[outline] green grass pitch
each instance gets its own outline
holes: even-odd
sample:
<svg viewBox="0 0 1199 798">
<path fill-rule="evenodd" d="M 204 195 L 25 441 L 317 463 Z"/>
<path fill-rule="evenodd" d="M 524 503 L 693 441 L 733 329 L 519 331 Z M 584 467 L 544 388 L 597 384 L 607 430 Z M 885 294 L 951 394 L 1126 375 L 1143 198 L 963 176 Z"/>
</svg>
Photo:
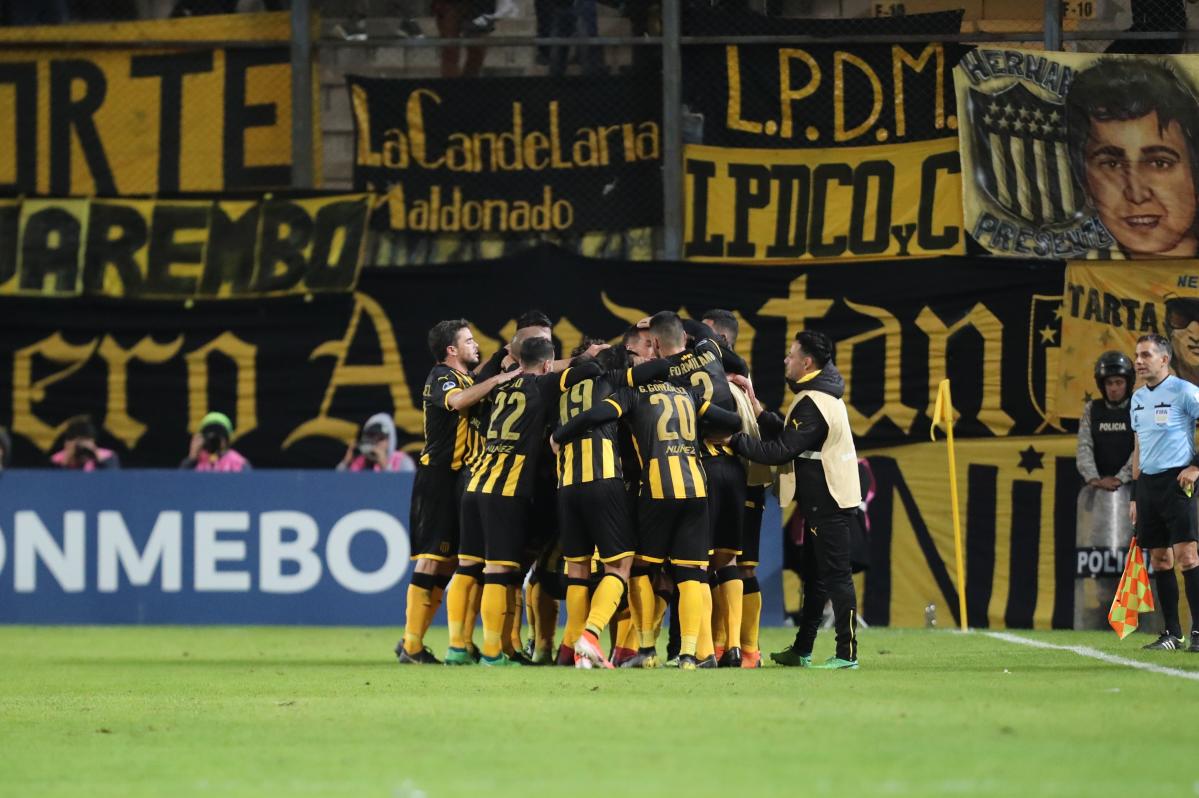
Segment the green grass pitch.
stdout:
<svg viewBox="0 0 1199 798">
<path fill-rule="evenodd" d="M 392 657 L 395 629 L 0 627 L 0 796 L 370 796 L 406 798 L 449 796 L 848 796 L 1199 795 L 1199 770 L 1195 767 L 1199 681 L 1102 662 L 1065 651 L 1031 649 L 974 633 L 869 629 L 860 634 L 862 669 L 852 673 L 766 668 L 756 671 L 580 671 L 564 668 L 507 669 L 398 667 Z M 1018 632 L 1024 637 L 1082 646 L 1199 673 L 1199 654 L 1139 651 L 1147 635 L 1120 642 L 1112 633 Z M 764 634 L 765 651 L 783 647 L 791 635 L 781 628 Z M 816 654 L 830 655 L 831 637 L 823 633 Z M 443 651 L 444 630 L 433 630 L 429 642 Z"/>
</svg>

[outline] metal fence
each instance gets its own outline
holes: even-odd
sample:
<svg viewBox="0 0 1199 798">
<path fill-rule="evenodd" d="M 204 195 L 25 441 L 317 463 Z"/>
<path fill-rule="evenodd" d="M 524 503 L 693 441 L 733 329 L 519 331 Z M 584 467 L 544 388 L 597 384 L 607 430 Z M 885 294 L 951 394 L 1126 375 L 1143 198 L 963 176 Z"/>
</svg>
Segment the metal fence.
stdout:
<svg viewBox="0 0 1199 798">
<path fill-rule="evenodd" d="M 690 96 L 721 76 L 702 72 L 715 61 L 701 57 L 714 48 L 753 44 L 802 48 L 806 45 L 942 42 L 962 44 L 1008 42 L 1032 49 L 1125 52 L 1186 52 L 1199 37 L 1199 7 L 1186 0 L 993 0 L 880 2 L 875 0 L 483 0 L 90 0 L 4 0 L 0 13 L 6 24 L 143 19 L 232 11 L 290 10 L 290 186 L 297 188 L 351 188 L 354 156 L 353 117 L 345 79 L 348 74 L 389 77 L 475 77 L 480 80 L 527 75 L 626 75 L 661 86 L 661 184 L 627 201 L 660 201 L 662 225 L 639 233 L 638 245 L 660 258 L 683 256 L 683 148 L 701 122 Z M 214 42 L 143 40 L 126 45 L 151 51 L 196 49 Z M 376 245 L 377 261 L 402 263 L 410 252 L 385 242 Z M 629 244 L 611 234 L 592 245 L 597 255 Z M 262 42 L 225 41 L 223 47 L 264 48 Z M 866 90 L 847 81 L 845 92 Z M 548 102 L 548 97 L 528 97 L 529 103 Z M 70 47 L 93 46 L 77 40 Z"/>
</svg>

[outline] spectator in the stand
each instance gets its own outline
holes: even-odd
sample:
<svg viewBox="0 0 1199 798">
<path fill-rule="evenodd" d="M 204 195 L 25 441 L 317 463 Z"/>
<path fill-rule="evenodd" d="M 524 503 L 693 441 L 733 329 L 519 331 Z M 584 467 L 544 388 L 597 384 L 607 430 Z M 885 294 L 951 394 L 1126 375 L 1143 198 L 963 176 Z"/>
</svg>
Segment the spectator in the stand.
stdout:
<svg viewBox="0 0 1199 798">
<path fill-rule="evenodd" d="M 555 0 L 552 19 L 551 36 L 558 37 L 594 37 L 598 35 L 598 22 L 596 0 Z M 603 71 L 603 51 L 601 47 L 584 45 L 577 48 L 578 58 L 584 74 L 596 74 Z M 561 76 L 566 72 L 569 48 L 562 46 L 551 47 L 550 62 L 550 75 Z"/>
<path fill-rule="evenodd" d="M 363 428 L 357 442 L 349 447 L 341 463 L 337 466 L 337 470 L 354 471 L 415 472 L 415 462 L 411 456 L 397 448 L 397 439 L 394 421 L 388 413 L 378 413 L 369 418 Z"/>
<path fill-rule="evenodd" d="M 201 419 L 198 432 L 192 436 L 189 455 L 180 465 L 180 469 L 211 472 L 237 472 L 250 470 L 250 462 L 230 446 L 233 433 L 233 425 L 228 416 L 219 412 L 210 412 Z"/>
<path fill-rule="evenodd" d="M 432 10 L 436 20 L 439 38 L 459 38 L 463 36 L 479 35 L 487 31 L 475 30 L 471 18 L 474 8 L 473 0 L 433 0 Z M 461 48 L 456 46 L 442 46 L 440 50 L 440 73 L 442 77 L 477 77 L 481 72 L 485 54 L 485 48 L 477 46 L 466 47 L 465 61 L 462 57 Z"/>
<path fill-rule="evenodd" d="M 1134 366 L 1131 359 L 1120 351 L 1107 351 L 1095 363 L 1094 376 L 1100 397 L 1086 403 L 1079 424 L 1076 463 L 1080 474 L 1089 486 L 1108 491 L 1115 491 L 1132 480 L 1134 435 L 1130 423 L 1130 399 L 1135 378 Z"/>
<path fill-rule="evenodd" d="M 0 426 L 0 470 L 6 469 L 11 459 L 11 438 L 6 428 Z"/>
<path fill-rule="evenodd" d="M 71 470 L 91 471 L 106 469 L 117 469 L 121 466 L 116 452 L 100 447 L 96 444 L 97 431 L 89 416 L 80 416 L 70 420 L 63 435 L 63 448 L 51 457 L 51 463 L 54 467 Z"/>
<path fill-rule="evenodd" d="M 351 13 L 350 29 L 338 23 L 332 30 L 346 40 L 357 41 L 364 41 L 368 39 L 367 26 L 367 19 L 369 8 L 368 0 L 355 0 Z M 415 19 L 405 13 L 405 6 L 403 0 L 391 0 L 390 9 L 398 19 L 394 32 L 396 36 L 403 38 L 424 38 L 423 30 Z M 277 4 L 280 0 L 274 0 Z"/>
</svg>

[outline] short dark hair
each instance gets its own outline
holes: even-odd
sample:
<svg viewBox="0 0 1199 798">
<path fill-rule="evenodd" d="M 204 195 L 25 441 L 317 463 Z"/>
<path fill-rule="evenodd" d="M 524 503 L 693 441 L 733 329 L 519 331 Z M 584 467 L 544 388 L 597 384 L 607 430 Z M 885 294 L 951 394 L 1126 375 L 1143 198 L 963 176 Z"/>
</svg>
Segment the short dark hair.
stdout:
<svg viewBox="0 0 1199 798">
<path fill-rule="evenodd" d="M 817 367 L 822 368 L 828 363 L 835 360 L 835 345 L 827 334 L 812 330 L 802 330 L 796 334 L 795 339 L 799 344 L 803 353 L 812 358 Z"/>
<path fill-rule="evenodd" d="M 666 341 L 671 344 L 680 346 L 687 340 L 683 324 L 678 314 L 672 311 L 662 311 L 655 314 L 650 321 L 650 332 L 655 336 Z"/>
<path fill-rule="evenodd" d="M 428 333 L 428 344 L 431 355 L 437 363 L 446 360 L 448 347 L 454 345 L 460 330 L 469 327 L 469 322 L 464 318 L 445 320 L 438 322 Z"/>
<path fill-rule="evenodd" d="M 553 359 L 555 354 L 553 342 L 542 337 L 533 337 L 522 342 L 519 354 L 519 359 L 522 366 L 532 367 Z"/>
<path fill-rule="evenodd" d="M 622 338 L 622 345 L 627 347 L 630 342 L 638 338 L 643 330 L 635 325 L 630 325 L 624 332 Z"/>
<path fill-rule="evenodd" d="M 516 319 L 516 329 L 523 329 L 529 327 L 546 327 L 552 329 L 553 325 L 548 316 L 540 310 L 533 309 L 523 313 Z"/>
<path fill-rule="evenodd" d="M 1164 60 L 1103 58 L 1076 75 L 1066 97 L 1067 135 L 1071 166 L 1080 185 L 1086 190 L 1086 147 L 1092 119 L 1104 122 L 1133 120 L 1157 112 L 1159 133 L 1173 122 L 1178 122 L 1190 156 L 1193 180 L 1199 187 L 1199 154 L 1194 147 L 1199 138 L 1199 107 L 1193 87 Z"/>
<path fill-rule="evenodd" d="M 81 415 L 69 419 L 62 437 L 63 441 L 84 438 L 94 439 L 97 435 L 97 431 L 89 415 Z"/>
<path fill-rule="evenodd" d="M 1149 333 L 1138 337 L 1136 344 L 1147 343 L 1154 345 L 1157 350 L 1168 357 L 1172 359 L 1172 347 L 1168 339 L 1156 333 Z"/>
<path fill-rule="evenodd" d="M 591 337 L 584 337 L 576 347 L 570 352 L 570 358 L 576 358 L 582 355 L 593 345 L 606 343 L 603 339 Z"/>
<path fill-rule="evenodd" d="M 722 334 L 730 347 L 734 345 L 739 333 L 739 323 L 734 313 L 724 309 L 710 309 L 702 315 L 702 321 L 711 322 L 710 326 L 718 333 Z"/>
<path fill-rule="evenodd" d="M 605 371 L 624 371 L 630 367 L 630 355 L 629 351 L 623 347 L 609 347 L 608 349 L 602 350 L 597 354 L 595 359 Z"/>
</svg>

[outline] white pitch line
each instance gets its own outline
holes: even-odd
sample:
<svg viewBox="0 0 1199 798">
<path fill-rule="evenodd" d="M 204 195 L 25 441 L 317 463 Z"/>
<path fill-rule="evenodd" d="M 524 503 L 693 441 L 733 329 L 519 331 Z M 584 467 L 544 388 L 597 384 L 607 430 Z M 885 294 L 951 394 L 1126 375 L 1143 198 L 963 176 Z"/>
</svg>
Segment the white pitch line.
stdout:
<svg viewBox="0 0 1199 798">
<path fill-rule="evenodd" d="M 1027 638 L 1004 632 L 986 631 L 982 633 L 989 637 L 1013 643 L 1039 648 L 1072 652 L 1078 655 L 1112 664 L 1119 665 L 1199 682 L 1199 671 L 1189 671 L 1112 655 L 1087 646 L 1065 646 Z"/>
</svg>

